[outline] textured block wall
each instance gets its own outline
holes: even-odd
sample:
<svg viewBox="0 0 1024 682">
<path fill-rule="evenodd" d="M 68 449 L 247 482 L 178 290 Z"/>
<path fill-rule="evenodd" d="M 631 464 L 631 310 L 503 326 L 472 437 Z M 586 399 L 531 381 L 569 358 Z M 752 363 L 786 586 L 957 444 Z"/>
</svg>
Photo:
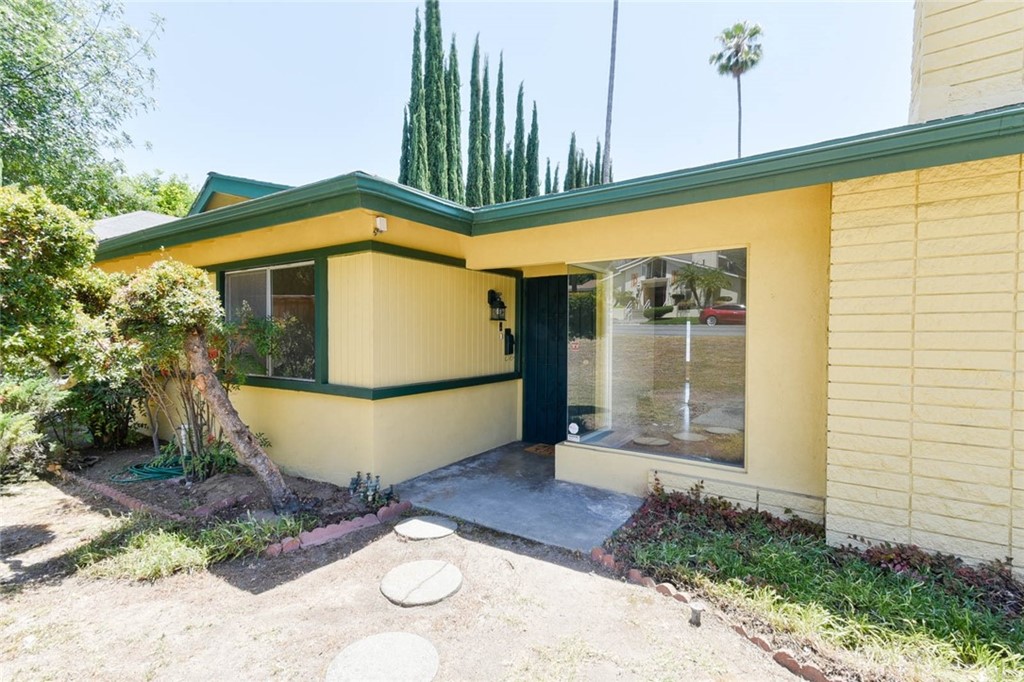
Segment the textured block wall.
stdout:
<svg viewBox="0 0 1024 682">
<path fill-rule="evenodd" d="M 918 0 L 915 5 L 914 48 L 912 66 L 912 96 L 909 119 L 913 123 L 986 110 L 1024 101 L 1024 4 L 1018 0 Z"/>
<path fill-rule="evenodd" d="M 1021 154 L 993 159 L 841 182 L 834 184 L 830 281 L 827 497 L 827 526 L 830 542 L 847 543 L 851 534 L 872 541 L 910 543 L 979 560 L 1002 559 L 1013 554 L 1016 568 L 1024 565 L 1024 306 L 1024 232 Z"/>
</svg>

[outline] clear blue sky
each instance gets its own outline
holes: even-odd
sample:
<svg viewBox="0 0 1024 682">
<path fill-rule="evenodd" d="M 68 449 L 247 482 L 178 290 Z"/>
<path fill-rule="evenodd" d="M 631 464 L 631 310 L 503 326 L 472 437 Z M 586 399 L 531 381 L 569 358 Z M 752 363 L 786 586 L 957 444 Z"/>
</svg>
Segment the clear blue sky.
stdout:
<svg viewBox="0 0 1024 682">
<path fill-rule="evenodd" d="M 301 184 L 361 169 L 393 180 L 397 174 L 403 105 L 407 101 L 415 3 L 130 3 L 126 19 L 142 27 L 153 12 L 165 17 L 165 31 L 156 44 L 157 108 L 130 121 L 126 128 L 138 144 L 122 155 L 130 172 L 158 169 L 185 175 L 199 185 L 208 170 L 289 184 Z M 745 156 L 905 124 L 909 105 L 913 2 L 622 2 L 620 7 L 612 147 L 616 180 L 726 160 L 735 156 L 736 85 L 708 65 L 718 31 L 738 20 L 758 21 L 764 28 L 763 62 L 743 79 Z M 464 113 L 468 112 L 469 70 L 474 36 L 479 32 L 482 49 L 491 59 L 493 88 L 499 52 L 505 51 L 506 124 L 511 137 L 516 88 L 524 80 L 528 110 L 532 99 L 538 103 L 542 166 L 547 156 L 564 167 L 570 133 L 575 130 L 591 156 L 596 138 L 603 137 L 612 3 L 608 2 L 441 2 L 442 24 L 447 43 L 457 33 Z"/>
</svg>

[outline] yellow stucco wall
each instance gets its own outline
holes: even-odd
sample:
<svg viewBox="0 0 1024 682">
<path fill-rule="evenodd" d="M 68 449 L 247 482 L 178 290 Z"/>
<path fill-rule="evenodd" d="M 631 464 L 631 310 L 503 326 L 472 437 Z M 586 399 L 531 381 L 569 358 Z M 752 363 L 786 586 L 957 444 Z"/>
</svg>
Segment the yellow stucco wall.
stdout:
<svg viewBox="0 0 1024 682">
<path fill-rule="evenodd" d="M 232 205 L 248 200 L 246 197 L 224 193 L 214 192 L 206 203 L 203 212 L 205 212 Z"/>
<path fill-rule="evenodd" d="M 912 65 L 912 96 L 909 122 L 919 122 L 990 109 L 1024 101 L 1024 4 L 1016 0 L 918 0 L 915 5 L 914 51 Z"/>
<path fill-rule="evenodd" d="M 848 542 L 851 533 L 873 541 L 901 542 L 985 560 L 1015 556 L 1018 567 L 1024 557 L 1024 295 L 1024 232 L 1021 155 L 835 183 L 830 295 L 827 531 L 832 542 Z"/>
<path fill-rule="evenodd" d="M 556 449 L 557 478 L 633 493 L 645 491 L 651 469 L 672 474 L 675 481 L 713 479 L 751 488 L 749 500 L 757 500 L 758 491 L 818 497 L 818 504 L 808 503 L 809 515 L 820 517 L 825 477 L 825 417 L 828 260 L 831 187 L 819 186 L 656 210 L 474 238 L 467 248 L 467 263 L 476 268 L 544 265 L 546 270 L 554 260 L 569 263 L 664 254 L 695 252 L 746 246 L 748 250 L 748 299 L 746 401 L 746 468 L 696 463 L 674 458 L 563 444 Z"/>
</svg>

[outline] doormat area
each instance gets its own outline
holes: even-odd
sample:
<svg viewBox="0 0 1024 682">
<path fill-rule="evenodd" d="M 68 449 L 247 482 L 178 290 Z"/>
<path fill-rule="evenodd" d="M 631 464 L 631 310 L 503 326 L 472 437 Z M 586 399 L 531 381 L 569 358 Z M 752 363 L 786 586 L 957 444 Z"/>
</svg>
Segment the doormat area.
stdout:
<svg viewBox="0 0 1024 682">
<path fill-rule="evenodd" d="M 536 444 L 526 448 L 524 451 L 545 456 L 554 456 L 555 452 L 555 448 L 553 445 L 543 444 Z"/>
</svg>

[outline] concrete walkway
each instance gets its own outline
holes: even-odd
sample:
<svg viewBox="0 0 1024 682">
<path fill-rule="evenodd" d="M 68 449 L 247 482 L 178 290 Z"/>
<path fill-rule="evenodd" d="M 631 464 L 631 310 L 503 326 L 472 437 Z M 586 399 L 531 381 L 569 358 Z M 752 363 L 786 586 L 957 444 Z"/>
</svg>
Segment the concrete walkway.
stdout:
<svg viewBox="0 0 1024 682">
<path fill-rule="evenodd" d="M 599 545 L 631 516 L 642 500 L 637 497 L 554 480 L 554 457 L 525 452 L 526 443 L 509 444 L 414 478 L 396 486 L 402 499 L 411 501 L 416 507 L 459 518 L 496 530 L 559 547 L 586 552 Z"/>
</svg>

